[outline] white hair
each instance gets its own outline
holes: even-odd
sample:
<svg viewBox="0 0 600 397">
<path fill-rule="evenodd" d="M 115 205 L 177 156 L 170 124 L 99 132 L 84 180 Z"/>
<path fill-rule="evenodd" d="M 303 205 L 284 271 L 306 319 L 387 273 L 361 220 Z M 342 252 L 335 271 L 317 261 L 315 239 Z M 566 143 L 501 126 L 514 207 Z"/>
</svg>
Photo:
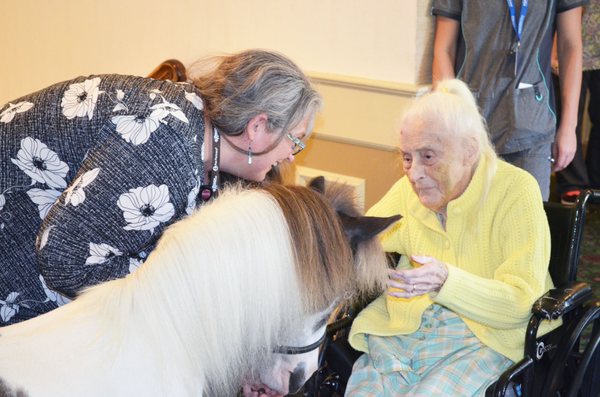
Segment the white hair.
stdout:
<svg viewBox="0 0 600 397">
<path fill-rule="evenodd" d="M 480 201 L 481 206 L 486 199 L 492 179 L 496 172 L 498 158 L 488 134 L 485 120 L 479 111 L 475 98 L 466 84 L 459 79 L 450 79 L 438 82 L 435 89 L 417 98 L 413 104 L 403 116 L 401 128 L 423 126 L 430 130 L 439 131 L 439 134 L 450 138 L 454 141 L 459 142 L 460 147 L 467 147 L 463 143 L 470 139 L 476 143 L 477 158 L 485 160 L 485 171 L 484 192 Z"/>
<path fill-rule="evenodd" d="M 190 396 L 194 395 L 233 396 L 245 381 L 264 381 L 263 374 L 282 374 L 291 380 L 291 372 L 277 364 L 283 356 L 294 362 L 287 353 L 273 354 L 281 346 L 303 347 L 312 344 L 325 329 L 324 317 L 336 302 L 354 290 L 370 288 L 357 278 L 381 285 L 386 276 L 385 257 L 374 235 L 357 245 L 356 250 L 372 253 L 357 255 L 353 260 L 351 248 L 335 210 L 345 211 L 341 197 L 326 197 L 306 187 L 274 185 L 263 189 L 242 190 L 238 185 L 224 190 L 218 198 L 167 229 L 146 261 L 137 272 L 89 289 L 74 301 L 44 315 L 0 329 L 0 391 L 22 388 L 28 395 L 49 397 L 69 395 L 104 396 Z M 316 365 L 318 349 L 311 349 L 309 354 L 295 356 L 313 363 L 302 375 L 310 376 Z M 283 380 L 277 387 L 283 391 L 289 385 Z"/>
<path fill-rule="evenodd" d="M 90 289 L 73 302 L 43 316 L 2 329 L 0 340 L 0 375 L 13 386 L 22 386 L 34 397 L 41 373 L 31 370 L 35 361 L 45 362 L 44 353 L 59 362 L 45 369 L 43 378 L 54 378 L 53 385 L 43 384 L 43 396 L 62 395 L 70 381 L 64 381 L 64 376 L 85 378 L 89 383 L 93 372 L 112 371 L 112 376 L 133 379 L 135 371 L 145 372 L 147 363 L 159 368 L 144 375 L 149 383 L 159 385 L 152 395 L 172 395 L 173 390 L 184 389 L 197 396 L 201 387 L 207 395 L 235 395 L 248 371 L 264 364 L 282 334 L 287 333 L 302 314 L 302 299 L 297 281 L 293 252 L 285 219 L 275 200 L 264 191 L 234 191 L 223 192 L 218 200 L 169 228 L 143 266 L 125 279 L 115 280 Z M 151 346 L 128 371 L 118 373 L 103 367 L 114 360 L 125 359 L 120 368 L 135 360 L 132 356 Z M 101 360 L 88 369 L 83 363 L 95 353 Z M 94 390 L 71 390 L 74 395 L 94 395 Z M 72 357 L 81 354 L 78 360 L 61 362 L 60 357 Z M 145 395 L 143 387 L 132 394 Z M 106 396 L 106 388 L 95 392 Z M 32 351 L 31 355 L 25 354 L 24 346 Z M 83 374 L 82 367 L 92 372 Z M 61 329 L 58 334 L 51 329 Z"/>
</svg>

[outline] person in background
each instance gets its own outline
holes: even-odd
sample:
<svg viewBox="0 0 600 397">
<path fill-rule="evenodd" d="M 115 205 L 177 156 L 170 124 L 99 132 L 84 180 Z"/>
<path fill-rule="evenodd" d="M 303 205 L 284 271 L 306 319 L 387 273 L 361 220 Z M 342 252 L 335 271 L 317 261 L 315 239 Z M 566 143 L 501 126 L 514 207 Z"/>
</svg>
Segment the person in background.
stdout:
<svg viewBox="0 0 600 397">
<path fill-rule="evenodd" d="M 215 59 L 214 66 L 191 78 L 186 84 L 134 76 L 114 75 L 93 75 L 62 82 L 10 102 L 0 108 L 0 279 L 0 326 L 23 321 L 51 310 L 75 297 L 83 288 L 124 276 L 141 265 L 167 226 L 191 213 L 198 205 L 217 194 L 224 173 L 250 181 L 262 181 L 273 165 L 293 160 L 311 132 L 314 118 L 321 105 L 321 99 L 303 72 L 285 56 L 264 50 L 250 50 Z"/>
<path fill-rule="evenodd" d="M 539 183 L 544 201 L 549 199 L 551 171 L 563 170 L 571 161 L 576 151 L 577 110 L 581 75 L 581 8 L 588 0 L 556 0 L 546 1 L 510 0 L 487 2 L 471 0 L 434 0 L 432 11 L 436 21 L 432 70 L 432 78 L 434 86 L 439 80 L 456 77 L 466 82 L 474 93 L 481 111 L 487 122 L 492 141 L 498 154 L 505 160 L 530 172 Z M 563 104 L 557 129 L 550 66 L 552 42 L 556 30 L 559 56 L 561 66 L 560 80 L 561 84 L 560 97 Z"/>
<path fill-rule="evenodd" d="M 583 69 L 578 111 L 578 120 L 576 132 L 577 142 L 577 149 L 572 163 L 562 171 L 556 173 L 557 192 L 563 204 L 573 204 L 581 191 L 587 188 L 600 189 L 600 0 L 590 0 L 589 4 L 584 8 L 582 20 L 583 54 Z M 589 101 L 587 109 L 591 126 L 585 157 L 582 145 L 582 128 L 585 112 L 586 96 Z M 555 52 L 553 52 L 553 79 L 556 87 L 560 86 L 558 79 L 559 71 L 559 62 Z M 557 108 L 560 109 L 560 98 L 557 98 Z"/>
<path fill-rule="evenodd" d="M 346 390 L 347 396 L 481 396 L 504 370 L 523 357 L 524 336 L 533 302 L 552 286 L 548 265 L 550 253 L 550 233 L 538 184 L 529 173 L 497 158 L 475 100 L 465 83 L 455 79 L 438 82 L 435 90 L 420 97 L 405 113 L 401 124 L 399 146 L 404 175 L 367 214 L 374 216 L 403 215 L 402 219 L 381 237 L 384 249 L 402 255 L 396 269 L 390 271 L 389 290 L 359 313 L 350 331 L 349 342 L 356 349 L 365 353 L 355 363 Z M 548 332 L 555 324 L 544 323 L 542 332 Z"/>
</svg>

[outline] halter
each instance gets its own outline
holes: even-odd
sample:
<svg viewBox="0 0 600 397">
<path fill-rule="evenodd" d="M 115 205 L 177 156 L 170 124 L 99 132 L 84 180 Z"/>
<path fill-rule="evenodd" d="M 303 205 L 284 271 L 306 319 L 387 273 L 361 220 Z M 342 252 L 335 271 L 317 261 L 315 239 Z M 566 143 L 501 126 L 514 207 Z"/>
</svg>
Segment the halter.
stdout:
<svg viewBox="0 0 600 397">
<path fill-rule="evenodd" d="M 287 346 L 278 346 L 272 351 L 277 354 L 294 355 L 307 353 L 319 348 L 327 336 L 327 332 L 324 332 L 323 336 L 318 340 L 310 345 L 306 345 L 301 347 Z"/>
</svg>

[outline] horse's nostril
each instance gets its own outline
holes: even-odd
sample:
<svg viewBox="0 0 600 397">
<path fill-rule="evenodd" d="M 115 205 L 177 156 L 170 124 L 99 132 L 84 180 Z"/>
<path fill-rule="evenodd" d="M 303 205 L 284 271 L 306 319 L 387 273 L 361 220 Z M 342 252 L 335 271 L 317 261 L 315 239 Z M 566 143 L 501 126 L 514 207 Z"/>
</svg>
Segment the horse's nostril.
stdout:
<svg viewBox="0 0 600 397">
<path fill-rule="evenodd" d="M 305 370 L 304 365 L 300 365 L 290 374 L 289 385 L 289 393 L 292 394 L 297 393 L 301 389 L 305 382 L 306 378 L 305 374 L 306 374 Z"/>
</svg>

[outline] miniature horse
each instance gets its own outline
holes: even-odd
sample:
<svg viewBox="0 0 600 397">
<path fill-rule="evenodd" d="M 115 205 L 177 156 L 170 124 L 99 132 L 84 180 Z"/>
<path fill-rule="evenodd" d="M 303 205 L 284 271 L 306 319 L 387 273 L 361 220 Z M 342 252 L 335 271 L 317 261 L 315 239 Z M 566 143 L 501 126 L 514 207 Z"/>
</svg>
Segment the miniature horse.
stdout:
<svg viewBox="0 0 600 397">
<path fill-rule="evenodd" d="M 313 183 L 313 188 L 277 185 L 254 189 L 228 188 L 214 201 L 201 207 L 197 212 L 169 227 L 143 266 L 125 278 L 107 282 L 87 290 L 74 301 L 42 316 L 0 329 L 0 396 L 136 396 L 235 396 L 243 384 L 256 385 L 284 394 L 297 390 L 316 369 L 319 341 L 324 333 L 328 316 L 334 306 L 360 292 L 383 288 L 387 274 L 384 254 L 375 236 L 399 218 L 360 218 L 345 189 L 325 188 L 321 179 Z"/>
</svg>

